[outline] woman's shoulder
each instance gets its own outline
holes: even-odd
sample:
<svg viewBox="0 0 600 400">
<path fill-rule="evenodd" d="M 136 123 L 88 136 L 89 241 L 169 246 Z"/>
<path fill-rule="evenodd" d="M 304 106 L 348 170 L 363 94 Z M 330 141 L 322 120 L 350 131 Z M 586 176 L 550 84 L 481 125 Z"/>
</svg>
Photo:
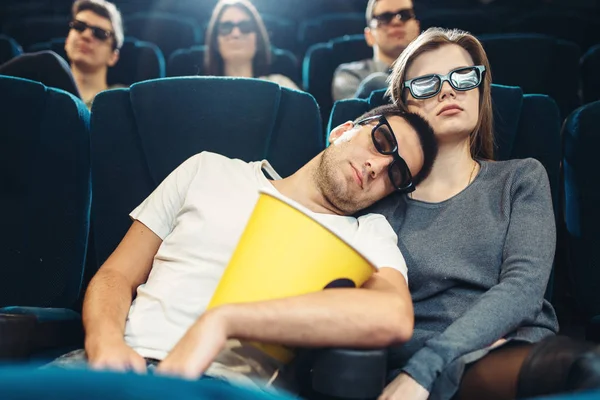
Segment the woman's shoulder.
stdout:
<svg viewBox="0 0 600 400">
<path fill-rule="evenodd" d="M 521 176 L 534 175 L 538 175 L 543 172 L 545 174 L 545 168 L 541 162 L 533 158 L 526 158 L 524 159 L 514 159 L 502 161 L 480 161 L 487 166 L 485 167 L 496 175 L 501 174 L 517 174 Z"/>
<path fill-rule="evenodd" d="M 259 78 L 273 82 L 285 87 L 292 89 L 299 90 L 298 86 L 289 78 L 286 76 L 279 74 L 271 74 L 269 75 L 263 76 Z"/>
<path fill-rule="evenodd" d="M 547 173 L 545 168 L 539 160 L 532 158 L 526 158 L 524 159 L 514 159 L 503 161 L 481 161 L 485 166 L 487 180 L 495 182 L 504 181 L 510 185 L 521 183 L 529 184 L 533 182 L 548 181 Z"/>
</svg>

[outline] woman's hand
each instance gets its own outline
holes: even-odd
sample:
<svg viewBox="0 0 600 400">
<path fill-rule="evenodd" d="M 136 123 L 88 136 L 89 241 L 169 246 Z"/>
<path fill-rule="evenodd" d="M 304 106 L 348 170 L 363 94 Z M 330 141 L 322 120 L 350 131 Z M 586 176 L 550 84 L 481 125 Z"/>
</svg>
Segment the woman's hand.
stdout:
<svg viewBox="0 0 600 400">
<path fill-rule="evenodd" d="M 378 400 L 426 400 L 429 396 L 429 392 L 412 378 L 412 377 L 404 373 L 402 373 L 397 377 L 384 389 L 383 393 L 379 396 Z"/>
</svg>

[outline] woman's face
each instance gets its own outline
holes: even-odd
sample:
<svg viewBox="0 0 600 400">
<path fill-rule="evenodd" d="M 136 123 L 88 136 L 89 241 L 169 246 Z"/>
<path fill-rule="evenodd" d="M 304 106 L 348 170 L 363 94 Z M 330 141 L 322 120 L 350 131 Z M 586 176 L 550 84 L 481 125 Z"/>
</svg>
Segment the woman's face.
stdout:
<svg viewBox="0 0 600 400">
<path fill-rule="evenodd" d="M 465 91 L 455 90 L 448 82 L 444 82 L 439 93 L 427 99 L 415 99 L 407 88 L 405 89 L 406 103 L 409 111 L 420 113 L 429 121 L 439 141 L 446 139 L 451 140 L 466 139 L 476 127 L 479 115 L 479 99 L 480 91 L 479 87 Z M 468 52 L 460 46 L 453 44 L 447 44 L 418 56 L 407 69 L 406 80 L 412 79 L 431 74 L 445 75 L 458 68 L 474 66 L 474 62 Z"/>
<path fill-rule="evenodd" d="M 230 6 L 222 14 L 217 26 L 218 41 L 219 51 L 225 63 L 247 62 L 253 60 L 256 50 L 257 38 L 256 27 L 250 15 L 243 10 L 234 6 Z"/>
</svg>

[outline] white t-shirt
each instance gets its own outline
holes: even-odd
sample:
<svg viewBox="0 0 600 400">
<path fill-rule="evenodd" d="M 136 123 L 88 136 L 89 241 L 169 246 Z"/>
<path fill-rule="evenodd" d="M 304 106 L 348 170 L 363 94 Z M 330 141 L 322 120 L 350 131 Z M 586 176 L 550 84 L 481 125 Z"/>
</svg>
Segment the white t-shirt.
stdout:
<svg viewBox="0 0 600 400">
<path fill-rule="evenodd" d="M 147 199 L 129 215 L 144 224 L 163 240 L 154 259 L 151 271 L 146 283 L 139 286 L 127 319 L 125 331 L 125 341 L 142 356 L 162 360 L 203 312 L 209 303 L 258 199 L 260 189 L 276 190 L 263 173 L 263 169 L 274 179 L 281 179 L 267 161 L 249 163 L 205 151 L 188 159 L 168 176 Z M 391 267 L 401 272 L 406 280 L 407 270 L 404 259 L 397 246 L 397 236 L 385 218 L 378 214 L 369 214 L 358 218 L 333 215 L 312 213 L 314 217 L 337 232 L 344 232 L 344 237 L 353 244 L 360 243 L 359 249 L 378 267 Z"/>
</svg>

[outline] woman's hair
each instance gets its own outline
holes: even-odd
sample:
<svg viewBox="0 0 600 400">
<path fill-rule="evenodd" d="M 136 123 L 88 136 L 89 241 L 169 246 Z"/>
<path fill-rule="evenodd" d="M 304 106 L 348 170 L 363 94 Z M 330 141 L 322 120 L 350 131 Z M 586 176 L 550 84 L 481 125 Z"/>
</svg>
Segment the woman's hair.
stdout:
<svg viewBox="0 0 600 400">
<path fill-rule="evenodd" d="M 402 109 L 407 110 L 405 92 L 403 85 L 406 79 L 406 72 L 414 60 L 420 55 L 429 51 L 437 49 L 444 45 L 453 44 L 460 46 L 468 52 L 476 65 L 483 65 L 486 69 L 484 74 L 483 81 L 479 87 L 480 92 L 479 115 L 476 127 L 470 136 L 470 148 L 471 156 L 486 159 L 494 159 L 493 117 L 491 95 L 491 71 L 487 56 L 480 42 L 474 36 L 467 32 L 455 29 L 429 28 L 408 45 L 394 64 L 393 71 L 390 77 L 387 95 L 391 96 L 393 102 Z"/>
<path fill-rule="evenodd" d="M 206 47 L 204 63 L 205 67 L 205 72 L 207 75 L 224 76 L 224 64 L 223 59 L 220 53 L 218 41 L 218 25 L 223 14 L 228 7 L 236 7 L 245 12 L 250 17 L 256 28 L 256 35 L 257 39 L 256 48 L 256 53 L 253 60 L 253 73 L 255 77 L 268 75 L 271 62 L 271 46 L 267 31 L 261 17 L 255 7 L 247 0 L 222 0 L 217 3 L 214 9 L 207 28 L 207 32 L 205 42 Z"/>
</svg>

